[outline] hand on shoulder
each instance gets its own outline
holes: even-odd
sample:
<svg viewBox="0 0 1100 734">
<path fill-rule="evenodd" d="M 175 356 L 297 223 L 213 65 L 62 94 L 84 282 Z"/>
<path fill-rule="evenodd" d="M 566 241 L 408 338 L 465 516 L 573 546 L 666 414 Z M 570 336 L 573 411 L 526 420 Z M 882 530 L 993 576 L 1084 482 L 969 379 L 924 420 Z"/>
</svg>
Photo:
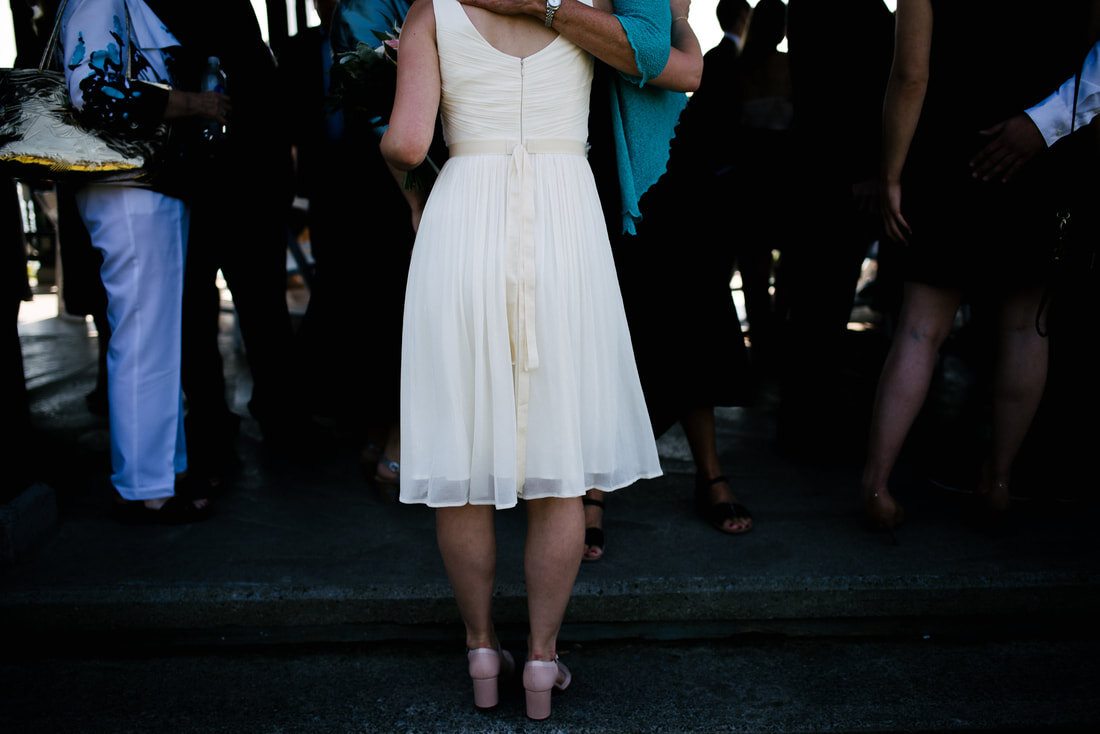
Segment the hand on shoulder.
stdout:
<svg viewBox="0 0 1100 734">
<path fill-rule="evenodd" d="M 463 4 L 479 8 L 502 15 L 527 15 L 541 18 L 545 11 L 545 0 L 458 0 Z"/>
</svg>

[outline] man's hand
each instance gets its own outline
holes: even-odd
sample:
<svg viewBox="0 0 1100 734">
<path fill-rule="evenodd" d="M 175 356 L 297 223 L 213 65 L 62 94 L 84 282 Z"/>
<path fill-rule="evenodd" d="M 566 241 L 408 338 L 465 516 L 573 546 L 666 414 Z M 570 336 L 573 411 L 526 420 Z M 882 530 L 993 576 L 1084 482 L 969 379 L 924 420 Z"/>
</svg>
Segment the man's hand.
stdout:
<svg viewBox="0 0 1100 734">
<path fill-rule="evenodd" d="M 544 17 L 545 9 L 545 0 L 458 0 L 463 4 L 469 5 L 503 15 L 520 15 L 525 14 L 539 18 Z"/>
<path fill-rule="evenodd" d="M 1005 183 L 1015 176 L 1021 167 L 1047 147 L 1042 134 L 1028 115 L 1021 113 L 986 130 L 981 130 L 980 134 L 990 138 L 989 142 L 970 162 L 973 177 L 985 181 L 998 178 Z"/>
</svg>

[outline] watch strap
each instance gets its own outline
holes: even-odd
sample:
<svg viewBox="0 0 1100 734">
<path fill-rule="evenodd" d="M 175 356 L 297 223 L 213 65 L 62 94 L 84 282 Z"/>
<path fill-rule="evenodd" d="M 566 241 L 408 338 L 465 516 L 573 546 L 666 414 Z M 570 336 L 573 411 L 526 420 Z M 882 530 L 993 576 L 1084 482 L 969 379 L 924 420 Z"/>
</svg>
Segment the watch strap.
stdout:
<svg viewBox="0 0 1100 734">
<path fill-rule="evenodd" d="M 548 29 L 552 27 L 553 19 L 561 4 L 560 1 L 555 4 L 551 4 L 550 0 L 547 0 L 546 4 L 545 19 L 545 25 Z"/>
</svg>

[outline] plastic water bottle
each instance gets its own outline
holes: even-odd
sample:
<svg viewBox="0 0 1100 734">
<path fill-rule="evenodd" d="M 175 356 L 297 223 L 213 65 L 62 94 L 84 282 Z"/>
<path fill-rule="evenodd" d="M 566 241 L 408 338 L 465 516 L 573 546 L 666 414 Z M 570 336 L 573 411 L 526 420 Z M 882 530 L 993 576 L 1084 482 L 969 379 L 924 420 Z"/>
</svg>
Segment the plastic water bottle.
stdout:
<svg viewBox="0 0 1100 734">
<path fill-rule="evenodd" d="M 228 87 L 226 77 L 220 65 L 220 59 L 214 55 L 207 59 L 207 64 L 202 79 L 200 89 L 204 92 L 212 91 L 228 95 L 227 89 Z M 222 143 L 227 135 L 226 126 L 214 120 L 207 120 L 202 133 L 203 139 L 212 144 Z"/>
</svg>

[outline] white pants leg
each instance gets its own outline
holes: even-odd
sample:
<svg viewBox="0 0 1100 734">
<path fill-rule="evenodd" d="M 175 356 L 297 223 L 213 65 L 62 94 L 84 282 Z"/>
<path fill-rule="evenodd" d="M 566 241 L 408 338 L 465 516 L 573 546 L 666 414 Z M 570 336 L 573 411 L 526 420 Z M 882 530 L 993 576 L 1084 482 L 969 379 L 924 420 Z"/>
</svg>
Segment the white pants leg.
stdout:
<svg viewBox="0 0 1100 734">
<path fill-rule="evenodd" d="M 77 203 L 94 245 L 104 254 L 101 276 L 108 296 L 107 313 L 111 328 L 107 359 L 113 485 L 122 497 L 131 501 L 173 496 L 175 475 L 187 469 L 183 422 L 183 399 L 180 374 L 183 275 L 190 210 L 182 201 L 145 189 L 106 184 L 84 186 L 77 194 Z"/>
</svg>

